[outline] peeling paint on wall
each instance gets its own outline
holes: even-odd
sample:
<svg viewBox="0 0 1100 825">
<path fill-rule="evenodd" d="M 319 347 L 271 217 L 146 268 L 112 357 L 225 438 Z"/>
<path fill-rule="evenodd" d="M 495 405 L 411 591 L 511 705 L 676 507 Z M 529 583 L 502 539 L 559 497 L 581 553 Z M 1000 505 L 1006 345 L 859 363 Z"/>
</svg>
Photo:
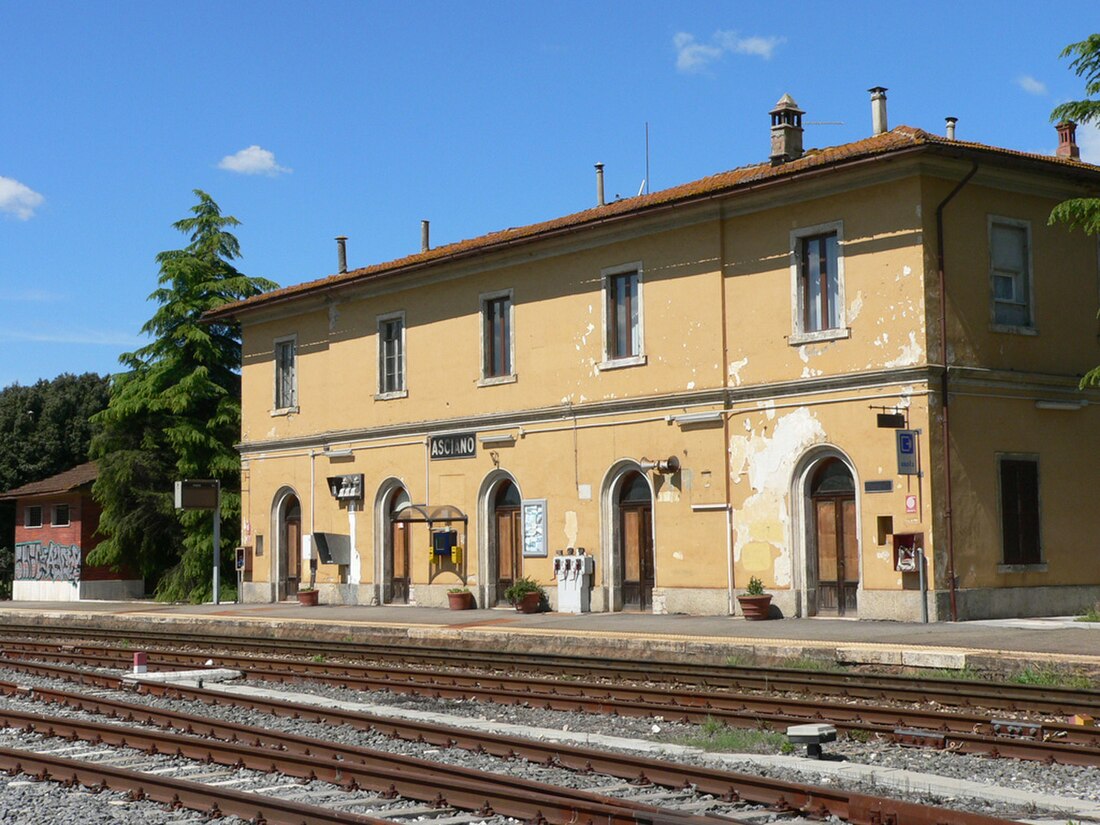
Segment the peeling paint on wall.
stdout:
<svg viewBox="0 0 1100 825">
<path fill-rule="evenodd" d="M 576 511 L 566 511 L 564 514 L 564 523 L 563 530 L 566 540 L 566 547 L 577 547 L 578 525 L 578 520 Z"/>
<path fill-rule="evenodd" d="M 749 364 L 749 358 L 746 357 L 738 361 L 730 363 L 728 367 L 728 374 L 735 386 L 741 386 L 742 382 L 740 374 L 741 370 Z"/>
<path fill-rule="evenodd" d="M 862 309 L 864 300 L 862 290 L 857 292 L 857 293 L 849 308 L 848 315 L 848 323 L 850 324 L 855 322 L 859 315 Z"/>
<path fill-rule="evenodd" d="M 771 573 L 777 586 L 789 586 L 792 580 L 792 560 L 788 493 L 795 462 L 811 445 L 825 441 L 824 428 L 808 408 L 801 407 L 777 419 L 770 435 L 766 431 L 758 434 L 752 429 L 748 435 L 731 437 L 729 447 L 733 480 L 736 485 L 746 474 L 752 492 L 736 511 L 734 550 L 735 560 L 750 573 Z"/>
<path fill-rule="evenodd" d="M 911 366 L 919 363 L 923 354 L 923 350 L 917 340 L 915 331 L 910 331 L 908 335 L 909 339 L 908 343 L 901 346 L 898 357 L 885 363 L 887 367 L 898 367 Z"/>
</svg>

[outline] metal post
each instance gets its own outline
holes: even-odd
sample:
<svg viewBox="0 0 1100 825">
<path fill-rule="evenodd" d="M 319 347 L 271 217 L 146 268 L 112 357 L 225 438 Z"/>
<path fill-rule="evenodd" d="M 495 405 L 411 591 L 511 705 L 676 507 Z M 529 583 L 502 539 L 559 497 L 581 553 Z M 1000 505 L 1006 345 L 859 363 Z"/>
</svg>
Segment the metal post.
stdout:
<svg viewBox="0 0 1100 825">
<path fill-rule="evenodd" d="M 213 604 L 220 605 L 220 565 L 221 561 L 220 540 L 220 480 L 216 484 L 216 503 L 213 514 Z"/>
<path fill-rule="evenodd" d="M 927 593 L 925 571 L 925 556 L 923 547 L 916 547 L 919 576 L 919 586 L 921 597 L 921 619 L 922 623 L 928 623 L 929 619 L 928 614 Z"/>
</svg>

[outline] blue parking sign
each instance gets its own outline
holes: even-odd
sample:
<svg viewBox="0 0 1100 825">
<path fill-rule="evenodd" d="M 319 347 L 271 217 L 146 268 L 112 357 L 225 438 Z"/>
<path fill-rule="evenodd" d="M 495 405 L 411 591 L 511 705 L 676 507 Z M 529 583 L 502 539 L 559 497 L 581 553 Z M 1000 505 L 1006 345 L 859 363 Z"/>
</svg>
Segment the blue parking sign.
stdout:
<svg viewBox="0 0 1100 825">
<path fill-rule="evenodd" d="M 919 466 L 917 448 L 917 440 L 918 430 L 896 430 L 897 462 L 899 475 L 919 475 Z"/>
</svg>

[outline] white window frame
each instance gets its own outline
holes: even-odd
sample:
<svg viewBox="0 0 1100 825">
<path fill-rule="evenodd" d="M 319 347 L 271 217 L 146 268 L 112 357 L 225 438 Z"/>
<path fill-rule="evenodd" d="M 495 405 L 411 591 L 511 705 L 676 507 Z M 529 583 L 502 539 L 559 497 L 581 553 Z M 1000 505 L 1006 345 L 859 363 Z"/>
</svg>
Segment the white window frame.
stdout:
<svg viewBox="0 0 1100 825">
<path fill-rule="evenodd" d="M 987 218 L 987 237 L 988 271 L 990 295 L 990 327 L 991 331 L 1028 335 L 1037 335 L 1038 331 L 1035 324 L 1036 314 L 1036 306 L 1034 284 L 1033 247 L 1031 225 L 1030 221 L 989 214 Z M 996 225 L 1000 225 L 1023 229 L 1025 233 L 1026 255 L 1024 279 L 1025 277 L 1028 296 L 1027 304 L 1029 318 L 1027 324 L 1006 324 L 997 320 L 997 303 L 995 284 L 993 245 L 993 230 Z"/>
<path fill-rule="evenodd" d="M 844 240 L 843 221 L 838 220 L 791 230 L 789 240 L 791 307 L 791 334 L 787 341 L 791 345 L 796 345 L 850 338 L 851 331 L 847 324 L 844 253 Z M 813 236 L 835 234 L 837 246 L 837 327 L 807 332 L 804 327 L 804 310 L 801 285 L 801 252 L 803 239 Z"/>
<path fill-rule="evenodd" d="M 51 519 L 50 523 L 52 527 L 66 527 L 71 526 L 71 508 L 69 504 L 65 503 L 58 503 L 51 506 Z M 61 507 L 65 509 L 66 518 L 64 522 L 58 521 L 58 512 Z"/>
<path fill-rule="evenodd" d="M 24 528 L 31 529 L 38 529 L 44 527 L 42 505 L 25 505 L 23 510 L 24 516 Z M 30 516 L 31 512 L 36 510 L 38 513 L 37 524 L 32 524 Z"/>
<path fill-rule="evenodd" d="M 377 366 L 377 375 L 375 400 L 388 400 L 408 397 L 407 348 L 407 328 L 405 311 L 401 310 L 376 316 L 376 353 L 375 362 Z M 401 390 L 383 391 L 384 370 L 383 365 L 383 339 L 382 332 L 383 324 L 396 320 L 400 322 L 400 378 Z"/>
<path fill-rule="evenodd" d="M 601 269 L 601 291 L 602 339 L 602 361 L 597 365 L 600 371 L 605 370 L 643 365 L 647 363 L 645 344 L 644 271 L 641 261 L 635 261 Z M 635 273 L 637 278 L 637 302 L 638 306 L 637 339 L 637 354 L 615 358 L 611 353 L 611 327 L 609 321 L 611 279 L 615 276 L 627 273 Z"/>
<path fill-rule="evenodd" d="M 294 334 L 275 338 L 273 342 L 273 380 L 272 415 L 286 415 L 299 412 L 299 396 L 298 381 L 300 361 L 298 350 L 298 336 Z M 292 384 L 292 404 L 284 406 L 279 406 L 279 379 L 280 361 L 279 356 L 280 346 L 287 343 L 292 344 L 294 354 Z"/>
<path fill-rule="evenodd" d="M 517 378 L 515 350 L 515 306 L 512 289 L 508 289 L 479 294 L 480 318 L 479 340 L 480 374 L 478 386 L 491 386 L 516 382 Z M 508 299 L 508 342 L 510 371 L 506 374 L 495 376 L 489 376 L 486 371 L 487 361 L 486 343 L 488 318 L 487 309 L 489 303 L 502 298 Z"/>
</svg>

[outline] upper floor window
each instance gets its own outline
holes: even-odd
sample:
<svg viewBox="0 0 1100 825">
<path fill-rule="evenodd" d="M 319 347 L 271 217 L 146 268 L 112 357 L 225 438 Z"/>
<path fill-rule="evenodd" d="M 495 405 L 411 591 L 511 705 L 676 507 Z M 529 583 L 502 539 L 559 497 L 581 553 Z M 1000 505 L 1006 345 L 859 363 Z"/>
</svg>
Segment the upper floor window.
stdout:
<svg viewBox="0 0 1100 825">
<path fill-rule="evenodd" d="M 1003 558 L 1004 565 L 1036 565 L 1042 563 L 1040 539 L 1038 462 L 1036 458 L 1016 457 L 999 457 L 999 472 L 1001 507 Z"/>
<path fill-rule="evenodd" d="M 994 327 L 1020 330 L 1033 328 L 1032 293 L 1029 234 L 1030 228 L 1027 222 L 991 217 L 989 229 L 990 261 L 990 274 L 993 304 L 992 311 Z"/>
<path fill-rule="evenodd" d="M 792 344 L 806 341 L 847 337 L 848 331 L 845 326 L 844 299 L 844 267 L 841 253 L 842 225 L 838 222 L 794 231 L 791 236 L 793 329 Z"/>
<path fill-rule="evenodd" d="M 24 508 L 24 527 L 36 528 L 42 526 L 42 507 L 39 505 L 31 505 Z"/>
<path fill-rule="evenodd" d="M 404 312 L 378 318 L 379 397 L 401 397 L 405 395 L 405 331 Z"/>
<path fill-rule="evenodd" d="M 275 340 L 275 375 L 274 404 L 276 410 L 288 410 L 297 408 L 296 337 Z"/>
<path fill-rule="evenodd" d="M 640 264 L 634 263 L 603 270 L 605 286 L 605 350 L 604 367 L 610 367 L 644 363 L 642 299 L 642 273 Z"/>
<path fill-rule="evenodd" d="M 500 383 L 514 378 L 513 356 L 513 308 L 511 291 L 482 296 L 482 383 Z"/>
<path fill-rule="evenodd" d="M 68 504 L 58 504 L 53 506 L 52 513 L 51 526 L 70 526 L 70 509 Z"/>
</svg>

